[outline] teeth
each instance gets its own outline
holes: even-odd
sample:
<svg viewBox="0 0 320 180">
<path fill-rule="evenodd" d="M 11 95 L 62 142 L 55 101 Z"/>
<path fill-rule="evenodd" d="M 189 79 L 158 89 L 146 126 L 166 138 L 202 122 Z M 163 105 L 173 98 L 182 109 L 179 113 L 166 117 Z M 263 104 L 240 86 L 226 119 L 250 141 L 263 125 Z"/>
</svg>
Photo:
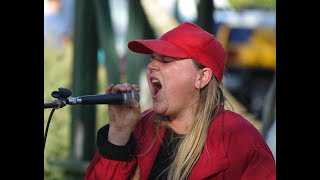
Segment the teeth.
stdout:
<svg viewBox="0 0 320 180">
<path fill-rule="evenodd" d="M 155 79 L 151 79 L 153 80 L 150 82 L 155 83 L 159 83 L 159 80 Z"/>
</svg>

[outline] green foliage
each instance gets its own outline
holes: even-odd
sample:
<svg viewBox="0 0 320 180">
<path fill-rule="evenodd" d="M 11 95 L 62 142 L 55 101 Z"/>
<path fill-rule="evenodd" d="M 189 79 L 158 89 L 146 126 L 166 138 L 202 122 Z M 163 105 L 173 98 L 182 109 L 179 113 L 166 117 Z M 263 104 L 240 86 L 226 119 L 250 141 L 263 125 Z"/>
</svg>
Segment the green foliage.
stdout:
<svg viewBox="0 0 320 180">
<path fill-rule="evenodd" d="M 51 120 L 47 136 L 46 144 L 44 152 L 44 180 L 58 180 L 65 179 L 63 168 L 59 167 L 48 162 L 51 160 L 67 160 L 70 156 L 71 120 L 71 106 L 67 106 L 55 110 Z M 59 87 L 63 87 L 72 90 L 72 75 L 73 47 L 71 42 L 64 47 L 59 49 L 49 46 L 44 48 L 44 102 L 49 102 L 57 100 L 51 96 L 51 91 L 57 91 Z M 107 107 L 103 105 L 97 106 L 97 129 L 104 125 L 108 122 Z M 102 65 L 98 67 L 98 93 L 104 93 L 106 86 L 106 68 Z M 44 109 L 44 132 L 46 128 L 51 109 Z"/>
<path fill-rule="evenodd" d="M 61 168 L 52 165 L 48 163 L 48 159 L 64 159 L 68 157 L 70 136 L 70 125 L 71 121 L 70 112 L 70 108 L 66 107 L 60 109 L 56 109 L 52 117 L 48 131 L 45 149 L 44 154 L 44 179 L 63 179 L 63 172 Z M 60 87 L 68 88 L 68 90 L 71 86 L 70 81 L 71 83 L 71 71 L 70 71 L 72 59 L 71 54 L 71 45 L 70 45 L 62 49 L 58 49 L 51 46 L 44 48 L 44 101 L 49 102 L 57 100 L 51 96 L 51 92 L 56 90 Z M 44 109 L 44 130 L 45 130 L 50 113 L 52 109 Z"/>
<path fill-rule="evenodd" d="M 239 9 L 249 7 L 263 8 L 272 9 L 276 9 L 276 0 L 230 0 L 230 3 L 234 8 Z"/>
</svg>

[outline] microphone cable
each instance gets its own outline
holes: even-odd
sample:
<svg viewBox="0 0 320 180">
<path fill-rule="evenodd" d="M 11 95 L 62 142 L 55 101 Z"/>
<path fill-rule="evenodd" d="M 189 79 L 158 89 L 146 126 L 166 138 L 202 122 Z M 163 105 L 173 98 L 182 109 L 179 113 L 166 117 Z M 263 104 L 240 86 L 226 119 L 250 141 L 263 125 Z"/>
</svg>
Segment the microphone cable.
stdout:
<svg viewBox="0 0 320 180">
<path fill-rule="evenodd" d="M 59 100 L 49 103 L 45 103 L 44 109 L 45 108 L 52 108 L 52 109 L 49 116 L 46 127 L 45 131 L 44 140 L 44 150 L 45 148 L 47 136 L 49 129 L 50 124 L 53 114 L 57 108 L 61 108 L 65 106 L 66 104 L 65 100 L 70 96 L 71 96 L 72 92 L 68 89 L 64 88 L 60 87 L 62 88 L 58 88 L 58 91 L 53 91 L 51 94 L 51 96 L 58 99 Z"/>
<path fill-rule="evenodd" d="M 53 108 L 50 113 L 46 127 L 45 131 L 44 140 L 44 148 L 45 150 L 46 141 L 49 128 L 50 123 L 54 112 L 55 110 L 55 108 Z"/>
</svg>

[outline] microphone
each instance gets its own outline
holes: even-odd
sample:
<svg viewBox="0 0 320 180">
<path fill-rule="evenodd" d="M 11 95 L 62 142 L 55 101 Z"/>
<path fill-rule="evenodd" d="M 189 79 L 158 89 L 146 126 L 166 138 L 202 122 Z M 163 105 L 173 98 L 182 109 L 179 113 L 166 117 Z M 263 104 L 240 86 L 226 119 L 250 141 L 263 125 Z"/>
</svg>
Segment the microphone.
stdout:
<svg viewBox="0 0 320 180">
<path fill-rule="evenodd" d="M 91 95 L 87 95 L 75 97 L 71 97 L 67 98 L 66 103 L 71 105 L 84 104 L 120 104 L 129 105 L 131 104 L 131 100 L 134 99 L 138 102 L 139 102 L 140 98 L 139 93 L 135 91 L 130 91 L 132 92 L 124 93 L 117 93 L 105 94 Z"/>
</svg>

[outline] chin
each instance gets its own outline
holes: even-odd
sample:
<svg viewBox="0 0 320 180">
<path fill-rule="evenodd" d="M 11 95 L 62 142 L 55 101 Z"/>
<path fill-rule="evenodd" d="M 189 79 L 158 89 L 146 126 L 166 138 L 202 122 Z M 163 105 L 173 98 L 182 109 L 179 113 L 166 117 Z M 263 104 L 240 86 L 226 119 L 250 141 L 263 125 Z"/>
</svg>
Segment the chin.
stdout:
<svg viewBox="0 0 320 180">
<path fill-rule="evenodd" d="M 162 106 L 160 106 L 162 105 L 158 103 L 154 103 L 153 106 L 153 111 L 158 114 L 165 115 L 165 113 L 167 109 L 168 108 L 166 108 Z"/>
</svg>

